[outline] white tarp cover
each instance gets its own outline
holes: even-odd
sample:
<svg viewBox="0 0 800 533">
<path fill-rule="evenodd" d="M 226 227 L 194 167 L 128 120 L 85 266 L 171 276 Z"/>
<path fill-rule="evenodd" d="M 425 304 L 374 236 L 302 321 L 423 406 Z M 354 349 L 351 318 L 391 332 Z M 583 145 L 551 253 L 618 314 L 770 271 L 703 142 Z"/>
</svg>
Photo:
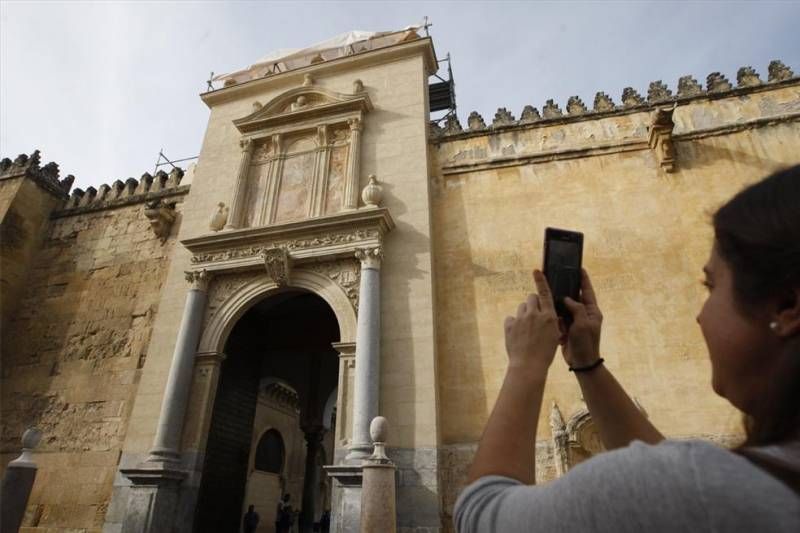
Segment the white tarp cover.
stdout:
<svg viewBox="0 0 800 533">
<path fill-rule="evenodd" d="M 224 81 L 231 80 L 238 83 L 261 77 L 269 73 L 281 72 L 308 65 L 313 58 L 319 56 L 324 60 L 329 60 L 359 52 L 379 48 L 397 43 L 405 37 L 408 31 L 417 31 L 425 25 L 417 24 L 393 31 L 374 32 L 355 30 L 341 34 L 306 48 L 296 49 L 291 48 L 279 49 L 268 54 L 246 68 L 234 72 L 216 75 L 211 81 Z"/>
</svg>

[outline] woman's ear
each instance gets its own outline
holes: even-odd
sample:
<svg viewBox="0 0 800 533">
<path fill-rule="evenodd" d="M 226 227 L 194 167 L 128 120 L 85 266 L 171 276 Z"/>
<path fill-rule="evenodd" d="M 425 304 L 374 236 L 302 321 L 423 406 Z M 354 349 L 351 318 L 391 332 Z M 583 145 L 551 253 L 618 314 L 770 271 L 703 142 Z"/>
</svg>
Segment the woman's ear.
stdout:
<svg viewBox="0 0 800 533">
<path fill-rule="evenodd" d="M 777 325 L 774 332 L 781 337 L 790 337 L 800 333 L 800 288 L 795 288 L 786 292 L 778 301 L 778 307 L 775 318 Z"/>
</svg>

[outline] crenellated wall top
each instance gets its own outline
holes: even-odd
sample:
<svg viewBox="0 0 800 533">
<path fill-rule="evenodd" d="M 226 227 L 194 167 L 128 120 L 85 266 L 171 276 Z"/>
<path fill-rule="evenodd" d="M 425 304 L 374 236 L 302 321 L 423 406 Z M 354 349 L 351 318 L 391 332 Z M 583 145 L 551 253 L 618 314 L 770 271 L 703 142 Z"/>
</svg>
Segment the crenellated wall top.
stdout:
<svg viewBox="0 0 800 533">
<path fill-rule="evenodd" d="M 59 197 L 66 198 L 75 179 L 73 175 L 67 175 L 64 179 L 59 178 L 60 172 L 58 163 L 50 162 L 43 166 L 40 165 L 41 159 L 39 150 L 35 150 L 30 156 L 26 154 L 20 154 L 13 161 L 7 157 L 0 160 L 0 179 L 8 179 L 25 176 L 32 179 L 46 190 Z"/>
<path fill-rule="evenodd" d="M 448 116 L 442 125 L 431 123 L 431 140 L 435 143 L 447 142 L 453 139 L 486 134 L 495 131 L 521 127 L 535 127 L 559 123 L 579 121 L 610 115 L 644 111 L 697 99 L 734 96 L 782 85 L 790 85 L 800 82 L 800 77 L 778 59 L 769 63 L 767 80 L 762 80 L 754 68 L 747 66 L 738 68 L 735 85 L 718 71 L 707 75 L 705 88 L 691 75 L 679 77 L 676 94 L 661 80 L 650 82 L 646 97 L 631 87 L 626 87 L 621 93 L 621 103 L 617 104 L 604 92 L 597 92 L 591 109 L 577 96 L 570 96 L 563 111 L 554 100 L 547 100 L 541 111 L 530 105 L 525 106 L 518 120 L 504 107 L 498 109 L 491 124 L 487 125 L 482 116 L 476 111 L 471 112 L 467 120 L 467 129 L 463 128 L 456 114 Z"/>
</svg>

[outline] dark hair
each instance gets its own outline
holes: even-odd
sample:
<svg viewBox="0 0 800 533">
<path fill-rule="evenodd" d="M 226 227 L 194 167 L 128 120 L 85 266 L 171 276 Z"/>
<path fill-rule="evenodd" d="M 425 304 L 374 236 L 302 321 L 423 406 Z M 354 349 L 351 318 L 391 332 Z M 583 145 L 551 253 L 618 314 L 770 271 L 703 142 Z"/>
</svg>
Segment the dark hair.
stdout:
<svg viewBox="0 0 800 533">
<path fill-rule="evenodd" d="M 743 314 L 752 316 L 754 308 L 770 299 L 790 294 L 793 289 L 800 287 L 800 165 L 776 173 L 746 188 L 737 194 L 714 214 L 713 222 L 717 252 L 732 270 L 734 298 L 737 306 Z M 770 379 L 770 385 L 745 417 L 746 440 L 742 446 L 757 446 L 785 441 L 795 437 L 800 429 L 800 335 L 796 335 L 786 341 Z"/>
</svg>

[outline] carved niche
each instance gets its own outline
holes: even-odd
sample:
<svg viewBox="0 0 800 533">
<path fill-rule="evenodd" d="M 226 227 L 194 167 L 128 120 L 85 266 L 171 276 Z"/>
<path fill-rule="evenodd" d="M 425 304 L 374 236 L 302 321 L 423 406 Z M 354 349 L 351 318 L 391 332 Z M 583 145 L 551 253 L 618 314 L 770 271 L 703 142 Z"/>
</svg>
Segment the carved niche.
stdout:
<svg viewBox="0 0 800 533">
<path fill-rule="evenodd" d="M 365 115 L 372 107 L 368 94 L 363 90 L 351 95 L 336 93 L 311 84 L 305 84 L 282 94 L 245 117 L 234 121 L 245 145 L 237 190 L 241 212 L 236 212 L 234 226 L 238 228 L 258 227 L 318 217 L 358 208 L 358 196 L 360 192 L 360 140 Z"/>
</svg>

